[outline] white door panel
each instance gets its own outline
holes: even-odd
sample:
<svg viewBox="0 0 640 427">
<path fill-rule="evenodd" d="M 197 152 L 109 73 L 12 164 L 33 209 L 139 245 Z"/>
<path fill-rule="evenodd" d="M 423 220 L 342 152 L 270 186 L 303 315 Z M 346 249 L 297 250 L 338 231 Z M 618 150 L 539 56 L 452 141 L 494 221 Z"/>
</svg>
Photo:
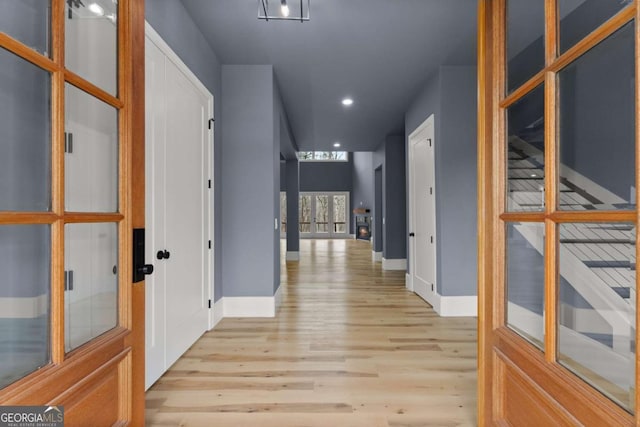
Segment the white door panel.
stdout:
<svg viewBox="0 0 640 427">
<path fill-rule="evenodd" d="M 433 120 L 433 115 L 420 128 L 409 137 L 410 197 L 410 211 L 411 215 L 410 230 L 413 234 L 410 243 L 410 267 L 414 291 L 427 301 L 432 303 L 436 293 L 436 241 L 435 200 L 436 189 L 435 184 L 435 173 L 434 150 L 435 146 Z"/>
<path fill-rule="evenodd" d="M 213 98 L 194 84 L 169 55 L 166 50 L 147 38 L 146 71 L 147 110 L 146 115 L 147 148 L 146 177 L 146 260 L 155 266 L 154 274 L 147 278 L 146 345 L 147 357 L 146 388 L 152 385 L 207 329 L 209 320 L 209 252 L 210 197 L 207 182 L 210 178 L 211 132 L 208 128 L 208 121 L 212 114 Z M 158 251 L 168 253 L 170 257 L 159 260 L 157 256 Z"/>
</svg>

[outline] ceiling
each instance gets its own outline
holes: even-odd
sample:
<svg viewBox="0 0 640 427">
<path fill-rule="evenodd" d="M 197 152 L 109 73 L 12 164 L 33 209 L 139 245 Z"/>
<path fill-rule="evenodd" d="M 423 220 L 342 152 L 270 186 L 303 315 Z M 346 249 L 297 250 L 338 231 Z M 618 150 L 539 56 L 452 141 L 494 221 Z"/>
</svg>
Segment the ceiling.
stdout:
<svg viewBox="0 0 640 427">
<path fill-rule="evenodd" d="M 310 22 L 257 20 L 259 0 L 182 0 L 188 11 L 217 54 L 222 64 L 273 64 L 278 83 L 298 148 L 302 150 L 330 150 L 338 140 L 346 151 L 374 151 L 387 135 L 404 133 L 404 113 L 431 73 L 441 65 L 470 65 L 476 63 L 476 30 L 477 0 L 311 0 Z M 347 109 L 340 102 L 345 96 L 353 97 L 355 103 Z"/>
</svg>

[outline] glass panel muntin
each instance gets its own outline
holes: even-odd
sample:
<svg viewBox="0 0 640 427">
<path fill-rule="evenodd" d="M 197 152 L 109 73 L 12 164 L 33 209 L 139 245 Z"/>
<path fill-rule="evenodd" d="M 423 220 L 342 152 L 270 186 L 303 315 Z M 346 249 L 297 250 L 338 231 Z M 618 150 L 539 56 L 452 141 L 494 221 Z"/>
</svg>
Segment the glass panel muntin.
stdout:
<svg viewBox="0 0 640 427">
<path fill-rule="evenodd" d="M 562 118 L 562 95 L 559 89 L 559 76 L 562 70 L 569 68 L 599 45 L 603 44 L 618 33 L 625 25 L 633 27 L 634 22 L 630 7 L 621 11 L 631 23 L 622 21 L 618 15 L 619 24 L 613 29 L 606 25 L 599 26 L 590 36 L 593 42 L 581 45 L 572 50 L 571 55 L 578 49 L 581 55 L 567 64 L 566 57 L 561 57 L 559 63 L 557 54 L 547 60 L 543 68 L 532 74 L 536 78 L 523 83 L 521 87 L 507 87 L 507 81 L 497 86 L 501 92 L 502 101 L 500 105 L 505 122 L 501 147 L 504 160 L 502 174 L 505 178 L 503 190 L 505 195 L 502 216 L 503 225 L 516 224 L 522 221 L 533 221 L 542 224 L 550 220 L 557 225 L 546 230 L 558 230 L 545 238 L 555 240 L 556 256 L 561 262 L 563 253 L 566 263 L 567 255 L 566 245 L 582 243 L 567 240 L 565 223 L 572 221 L 579 222 L 583 214 L 585 223 L 615 228 L 635 226 L 636 210 L 636 189 L 634 184 L 638 178 L 637 165 L 632 165 L 632 178 L 625 181 L 630 183 L 628 191 L 621 195 L 617 203 L 600 203 L 602 199 L 590 198 L 584 194 L 583 188 L 571 182 L 567 183 L 567 169 L 560 164 L 562 160 L 558 147 L 562 136 L 559 131 Z M 556 304 L 557 316 L 555 328 L 556 342 L 550 341 L 553 336 L 544 338 L 542 351 L 553 349 L 555 354 L 545 356 L 547 360 L 554 360 L 585 381 L 630 413 L 635 413 L 635 389 L 637 380 L 631 365 L 635 366 L 636 361 L 635 346 L 637 332 L 635 323 L 637 302 L 636 295 L 635 259 L 636 258 L 635 236 L 633 244 L 628 244 L 632 253 L 626 263 L 630 268 L 615 264 L 612 255 L 616 252 L 606 248 L 603 260 L 594 259 L 587 263 L 588 267 L 602 267 L 601 263 L 608 263 L 613 270 L 626 268 L 627 274 L 634 274 L 628 286 L 620 286 L 620 292 L 628 292 L 626 308 L 614 310 L 614 315 L 625 319 L 628 324 L 622 331 L 598 335 L 586 336 L 583 341 L 591 340 L 602 346 L 602 341 L 616 343 L 617 347 L 622 348 L 627 355 L 627 360 L 624 364 L 628 377 L 624 382 L 606 370 L 593 369 L 595 366 L 586 366 L 571 358 L 571 348 L 567 349 L 567 327 L 569 315 L 564 300 L 567 286 L 564 274 L 567 267 L 558 265 L 558 261 L 545 257 L 545 268 L 550 268 L 552 274 L 547 273 L 547 279 L 556 276 L 552 283 L 545 282 L 545 293 L 559 289 Z M 513 187 L 509 167 L 509 143 L 511 143 L 507 129 L 507 112 L 509 108 L 531 94 L 536 88 L 536 84 L 545 89 L 545 107 L 554 106 L 555 111 L 545 111 L 544 120 L 551 118 L 550 122 L 542 125 L 540 136 L 557 135 L 553 140 L 544 142 L 540 155 L 553 163 L 544 168 L 547 172 L 552 171 L 555 176 L 538 176 L 544 183 L 541 187 L 540 207 L 536 209 L 515 209 L 509 193 Z M 536 346 L 538 342 L 509 323 L 509 315 L 505 314 L 505 324 Z M 504 305 L 508 299 L 507 284 L 507 255 L 505 251 L 504 257 Z M 631 127 L 637 126 L 637 106 L 633 105 L 628 119 Z M 632 138 L 632 148 L 628 150 L 628 160 L 633 161 L 637 147 L 637 143 L 634 130 Z M 637 82 L 629 81 L 628 93 L 635 103 L 637 90 L 635 86 Z M 559 51 L 554 40 L 546 40 L 546 53 Z M 558 205 L 548 206 L 543 202 L 551 200 L 543 194 L 549 191 L 556 192 L 552 198 Z M 600 143 L 600 155 L 604 159 L 607 155 L 607 144 Z M 607 161 L 599 163 L 601 168 L 617 169 Z M 622 244 L 610 239 L 600 244 Z M 637 41 L 637 32 L 631 30 L 633 40 Z M 578 196 L 576 199 L 567 199 L 571 192 Z M 587 206 L 582 209 L 573 209 L 570 205 Z M 624 277 L 622 271 L 616 271 L 617 278 Z M 585 313 L 596 312 L 603 309 L 598 307 Z M 605 363 L 616 358 L 612 356 L 604 359 Z M 638 66 L 638 59 L 631 55 L 635 58 L 634 71 Z M 581 317 L 598 317 L 596 315 L 585 314 Z M 596 268 L 600 275 L 604 274 L 601 268 Z M 555 153 L 549 153 L 550 147 L 554 147 Z M 551 182 L 548 178 L 554 178 L 556 182 Z M 575 180 L 576 175 L 569 173 Z M 508 79 L 506 72 L 503 78 Z M 504 251 L 509 250 L 507 244 Z M 587 182 L 583 179 L 580 184 Z M 606 288 L 611 289 L 610 283 Z"/>
<path fill-rule="evenodd" d="M 36 206 L 16 206 L 0 210 L 0 216 L 3 221 L 2 228 L 23 229 L 31 228 L 45 229 L 45 244 L 40 246 L 42 259 L 47 260 L 39 270 L 44 275 L 40 282 L 46 285 L 46 293 L 39 294 L 37 308 L 46 314 L 38 317 L 38 331 L 42 332 L 40 357 L 32 363 L 26 357 L 10 372 L 2 371 L 0 389 L 23 378 L 34 370 L 47 364 L 62 362 L 59 350 L 64 345 L 59 339 L 53 339 L 52 330 L 63 322 L 64 309 L 54 309 L 58 304 L 51 299 L 51 289 L 61 289 L 65 284 L 62 279 L 63 275 L 56 274 L 51 254 L 62 251 L 64 234 L 58 226 L 68 221 L 80 225 L 88 225 L 96 222 L 96 211 L 112 211 L 104 219 L 108 225 L 118 230 L 122 215 L 109 209 L 90 210 L 82 214 L 74 213 L 74 219 L 68 220 L 63 208 L 62 192 L 54 190 L 62 177 L 59 166 L 63 160 L 61 150 L 57 155 L 53 147 L 61 146 L 63 142 L 59 135 L 63 134 L 62 121 L 52 119 L 51 110 L 55 107 L 64 117 L 64 85 L 71 83 L 85 94 L 99 98 L 109 106 L 114 108 L 117 116 L 122 105 L 117 92 L 117 66 L 119 54 L 117 35 L 115 45 L 115 60 L 110 58 L 109 63 L 114 63 L 108 82 L 95 79 L 87 85 L 81 76 L 70 76 L 71 81 L 58 78 L 65 74 L 65 67 L 56 51 L 51 51 L 64 34 L 56 32 L 58 28 L 51 25 L 51 9 L 49 0 L 33 0 L 34 4 L 47 10 L 39 19 L 46 15 L 46 21 L 39 25 L 37 37 L 33 38 L 28 28 L 10 30 L 8 35 L 17 40 L 18 44 L 5 44 L 0 40 L 0 49 L 9 51 L 44 73 L 48 73 L 52 76 L 46 84 L 50 94 L 47 102 L 50 112 L 37 122 L 50 127 L 46 146 L 40 148 L 49 159 L 46 166 L 39 169 L 50 175 L 45 186 L 49 191 Z M 118 324 L 117 306 L 109 315 L 109 321 L 94 328 L 96 336 Z M 107 6 L 113 5 L 112 25 L 115 24 L 116 33 L 121 32 L 117 27 L 118 0 L 108 0 Z M 119 289 L 119 274 L 116 261 L 111 272 L 115 279 L 115 291 Z M 19 320 L 24 327 L 33 328 L 24 321 L 29 321 L 22 312 Z M 19 12 L 12 2 L 6 2 L 10 11 Z M 95 86 L 115 97 L 108 97 L 93 88 Z M 115 178 L 118 186 L 121 180 L 118 167 Z M 36 51 L 37 56 L 25 51 L 25 47 Z M 118 152 L 121 148 L 116 148 L 116 162 L 119 157 Z M 23 79 L 27 79 L 29 73 L 22 73 Z M 32 339 L 37 334 L 33 331 L 29 335 Z M 120 232 L 115 231 L 118 241 Z M 11 18 L 7 12 L 4 18 Z M 20 348 L 24 350 L 25 346 L 20 344 Z M 26 4 L 30 2 L 14 2 Z M 116 246 L 122 245 L 116 241 Z M 95 52 L 99 55 L 100 49 Z"/>
</svg>

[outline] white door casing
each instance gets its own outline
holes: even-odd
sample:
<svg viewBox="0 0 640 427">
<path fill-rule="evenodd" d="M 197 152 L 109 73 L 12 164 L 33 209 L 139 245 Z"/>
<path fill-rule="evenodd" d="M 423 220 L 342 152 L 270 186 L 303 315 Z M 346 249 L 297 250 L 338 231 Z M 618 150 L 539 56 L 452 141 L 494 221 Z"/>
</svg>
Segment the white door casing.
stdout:
<svg viewBox="0 0 640 427">
<path fill-rule="evenodd" d="M 414 234 L 410 238 L 410 273 L 414 291 L 433 306 L 437 297 L 436 278 L 436 213 L 435 159 L 434 115 L 432 115 L 409 136 L 409 191 L 410 233 Z"/>
<path fill-rule="evenodd" d="M 155 273 L 147 278 L 146 309 L 146 388 L 150 387 L 209 327 L 213 319 L 208 300 L 213 300 L 212 275 L 213 249 L 209 249 L 209 242 L 212 238 L 212 191 L 208 185 L 212 177 L 212 145 L 213 131 L 209 125 L 209 119 L 213 117 L 213 97 L 147 23 L 146 30 L 146 225 L 146 262 L 154 264 Z M 168 251 L 169 257 L 159 260 L 156 253 Z"/>
</svg>

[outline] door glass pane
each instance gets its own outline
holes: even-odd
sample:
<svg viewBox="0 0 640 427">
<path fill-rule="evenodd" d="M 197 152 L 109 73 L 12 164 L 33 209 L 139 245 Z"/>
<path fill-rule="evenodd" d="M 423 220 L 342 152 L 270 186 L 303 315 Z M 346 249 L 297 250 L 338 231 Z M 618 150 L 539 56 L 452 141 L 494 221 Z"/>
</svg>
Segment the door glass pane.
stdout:
<svg viewBox="0 0 640 427">
<path fill-rule="evenodd" d="M 91 224 L 66 224 L 65 229 L 65 296 L 65 350 L 69 351 L 113 328 L 117 325 L 118 274 L 118 252 L 117 223 L 93 223 Z"/>
<path fill-rule="evenodd" d="M 51 77 L 49 73 L 14 55 L 4 49 L 0 49 L 0 66 L 2 73 L 0 80 L 0 211 L 49 211 L 51 206 Z"/>
<path fill-rule="evenodd" d="M 544 223 L 512 223 L 507 225 L 507 282 L 506 291 L 507 295 L 506 320 L 507 325 L 513 330 L 541 349 L 544 348 Z"/>
<path fill-rule="evenodd" d="M 507 210 L 512 212 L 521 211 L 544 211 L 544 189 L 545 185 L 544 172 L 544 89 L 542 84 L 526 95 L 507 109 L 508 140 L 507 145 L 508 162 L 507 169 L 508 174 L 507 193 Z"/>
<path fill-rule="evenodd" d="M 347 218 L 346 195 L 333 195 L 333 232 L 339 234 L 347 234 Z"/>
<path fill-rule="evenodd" d="M 50 316 L 50 225 L 2 225 L 0 229 L 0 269 L 2 273 L 0 281 L 0 389 L 20 378 L 50 362 L 50 332 L 49 322 Z"/>
<path fill-rule="evenodd" d="M 560 269 L 558 327 L 558 361 L 629 411 L 634 410 L 635 351 L 636 275 L 635 244 L 636 229 L 634 224 L 620 223 L 575 223 L 560 225 L 559 265 Z"/>
<path fill-rule="evenodd" d="M 634 26 L 631 22 L 582 56 L 559 73 L 560 90 L 559 116 L 560 134 L 560 183 L 559 208 L 563 210 L 611 210 L 635 208 L 635 103 Z"/>
<path fill-rule="evenodd" d="M 299 227 L 301 233 L 311 233 L 311 196 L 307 195 L 300 195 L 299 202 Z"/>
<path fill-rule="evenodd" d="M 315 197 L 315 225 L 316 227 L 315 232 L 320 233 L 329 233 L 329 196 L 325 195 L 319 195 Z"/>
<path fill-rule="evenodd" d="M 38 52 L 46 56 L 50 55 L 50 0 L 0 0 L 0 31 L 14 38 Z"/>
<path fill-rule="evenodd" d="M 118 208 L 118 129 L 117 110 L 71 85 L 66 85 L 66 128 L 67 138 L 65 160 L 65 210 L 71 212 L 116 212 Z"/>
<path fill-rule="evenodd" d="M 507 92 L 510 93 L 543 69 L 545 64 L 544 27 L 545 20 L 544 9 L 544 1 L 520 0 L 507 0 L 507 50 L 506 54 L 507 68 Z"/>
<path fill-rule="evenodd" d="M 560 52 L 563 53 L 573 46 L 594 30 L 625 7 L 631 4 L 632 0 L 558 0 L 558 9 L 560 21 Z"/>
<path fill-rule="evenodd" d="M 82 1 L 67 1 L 65 17 L 65 56 L 66 68 L 77 74 L 111 94 L 117 95 L 117 17 L 117 0 L 86 0 Z"/>
</svg>

